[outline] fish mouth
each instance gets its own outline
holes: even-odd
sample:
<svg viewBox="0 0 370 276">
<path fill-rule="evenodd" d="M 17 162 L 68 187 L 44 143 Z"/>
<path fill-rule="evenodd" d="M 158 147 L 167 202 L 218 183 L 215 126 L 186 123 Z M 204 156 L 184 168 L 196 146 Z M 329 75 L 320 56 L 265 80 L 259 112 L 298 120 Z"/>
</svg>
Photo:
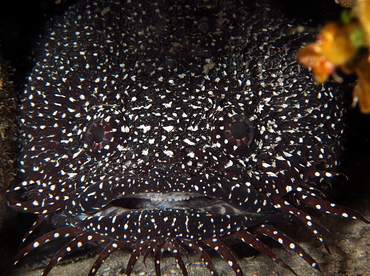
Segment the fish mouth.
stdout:
<svg viewBox="0 0 370 276">
<path fill-rule="evenodd" d="M 200 240 L 212 238 L 216 232 L 225 237 L 237 231 L 265 223 L 273 223 L 281 220 L 285 214 L 272 207 L 260 212 L 245 209 L 241 206 L 234 205 L 226 200 L 203 195 L 198 193 L 178 192 L 161 193 L 157 192 L 145 192 L 134 194 L 124 195 L 114 198 L 104 206 L 92 213 L 83 213 L 73 217 L 73 225 L 85 231 L 92 231 L 103 236 L 112 235 L 112 230 L 118 241 L 123 237 L 128 241 L 124 243 L 131 243 L 141 240 L 175 239 L 179 238 L 183 239 Z"/>
<path fill-rule="evenodd" d="M 196 210 L 199 212 L 221 215 L 257 217 L 256 218 L 267 214 L 260 214 L 253 212 L 249 212 L 224 200 L 202 195 L 196 193 L 176 192 L 162 193 L 148 192 L 146 193 L 142 193 L 127 195 L 113 200 L 102 209 L 95 214 L 101 216 L 121 215 L 125 213 L 140 210 L 159 210 L 163 209 L 172 210 Z"/>
</svg>

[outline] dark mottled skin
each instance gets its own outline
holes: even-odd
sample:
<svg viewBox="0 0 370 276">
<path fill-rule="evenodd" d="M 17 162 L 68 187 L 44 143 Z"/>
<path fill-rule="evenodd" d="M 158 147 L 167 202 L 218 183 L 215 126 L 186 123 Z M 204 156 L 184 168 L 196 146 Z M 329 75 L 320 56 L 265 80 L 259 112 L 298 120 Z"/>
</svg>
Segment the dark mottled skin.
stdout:
<svg viewBox="0 0 370 276">
<path fill-rule="evenodd" d="M 312 38 L 311 34 L 300 32 L 274 6 L 270 9 L 266 2 L 228 2 L 218 6 L 204 2 L 146 2 L 82 1 L 63 16 L 55 19 L 41 40 L 36 64 L 28 80 L 21 105 L 22 152 L 19 184 L 13 189 L 10 203 L 16 210 L 40 214 L 39 222 L 48 219 L 57 229 L 22 249 L 16 260 L 51 239 L 69 235 L 76 237 L 57 253 L 45 269 L 46 274 L 69 251 L 89 242 L 101 243 L 105 248 L 90 272 L 95 274 L 102 261 L 118 248 L 131 246 L 134 250 L 127 267 L 128 275 L 140 254 L 154 251 L 156 271 L 158 275 L 161 249 L 171 251 L 184 274 L 186 270 L 179 252 L 181 248 L 202 253 L 202 258 L 211 272 L 217 274 L 204 248 L 210 246 L 229 262 L 236 275 L 242 275 L 237 261 L 222 240 L 229 236 L 239 239 L 258 249 L 283 267 L 291 268 L 255 237 L 260 234 L 272 237 L 298 254 L 313 267 L 318 269 L 317 263 L 295 242 L 273 227 L 273 223 L 286 222 L 288 217 L 297 217 L 323 242 L 322 236 L 316 228 L 317 221 L 300 209 L 305 206 L 328 213 L 365 220 L 358 213 L 327 203 L 322 191 L 336 172 L 342 151 L 343 117 L 343 98 L 333 85 L 321 86 L 313 83 L 306 70 L 297 64 L 296 53 L 301 45 Z"/>
</svg>

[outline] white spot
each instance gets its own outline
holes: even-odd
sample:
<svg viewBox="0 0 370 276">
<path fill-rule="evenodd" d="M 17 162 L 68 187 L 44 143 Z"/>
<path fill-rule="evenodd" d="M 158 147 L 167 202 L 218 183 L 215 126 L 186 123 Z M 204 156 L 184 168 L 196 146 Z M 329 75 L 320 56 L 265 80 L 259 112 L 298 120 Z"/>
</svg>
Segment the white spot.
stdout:
<svg viewBox="0 0 370 276">
<path fill-rule="evenodd" d="M 148 125 L 141 125 L 136 128 L 142 129 L 143 133 L 147 133 L 151 128 L 151 126 L 150 125 L 146 126 Z"/>
<path fill-rule="evenodd" d="M 174 128 L 173 126 L 165 126 L 162 128 L 168 132 L 172 131 Z"/>
<path fill-rule="evenodd" d="M 189 145 L 193 146 L 196 144 L 187 138 L 183 140 L 185 141 L 184 142 Z"/>
<path fill-rule="evenodd" d="M 165 152 L 163 153 L 170 157 L 173 157 L 174 156 L 174 152 L 170 150 L 166 150 L 162 151 Z"/>
</svg>

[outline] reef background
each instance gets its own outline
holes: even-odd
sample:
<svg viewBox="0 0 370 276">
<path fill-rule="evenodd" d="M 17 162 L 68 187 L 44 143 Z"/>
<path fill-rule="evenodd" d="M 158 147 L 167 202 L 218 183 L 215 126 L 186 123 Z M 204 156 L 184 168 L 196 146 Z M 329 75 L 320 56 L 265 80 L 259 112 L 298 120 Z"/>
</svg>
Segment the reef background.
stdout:
<svg viewBox="0 0 370 276">
<path fill-rule="evenodd" d="M 20 241 L 36 217 L 28 214 L 18 214 L 7 207 L 4 195 L 6 187 L 14 177 L 14 162 L 16 155 L 16 103 L 26 77 L 33 65 L 31 56 L 34 43 L 49 18 L 61 13 L 77 0 L 56 1 L 52 0 L 0 0 L 0 7 L 0 157 L 0 269 L 0 273 L 18 250 Z M 284 231 L 301 244 L 309 254 L 319 262 L 323 275 L 370 275 L 370 226 L 363 223 L 329 216 L 321 217 L 331 232 L 325 235 L 331 254 L 311 236 L 309 232 L 302 224 L 288 225 Z M 360 115 L 357 108 L 350 108 L 347 152 L 342 170 L 348 177 L 348 182 L 344 177 L 333 183 L 332 196 L 334 202 L 356 209 L 370 219 L 370 147 L 370 115 Z M 342 8 L 331 0 L 275 0 L 283 3 L 287 17 L 298 18 L 310 21 L 309 25 L 316 29 L 327 21 L 339 19 Z M 236 249 L 242 258 L 240 264 L 249 275 L 292 275 L 289 271 L 279 267 L 265 256 L 245 247 Z M 92 249 L 88 249 L 73 256 L 66 263 L 55 268 L 50 275 L 86 275 L 94 260 L 93 254 L 85 254 Z M 300 275 L 320 275 L 297 256 L 272 243 L 277 254 L 289 263 L 295 272 Z M 40 254 L 34 254 L 23 261 L 25 271 L 15 271 L 13 275 L 40 275 L 38 268 L 44 266 L 47 258 L 54 250 L 48 247 Z M 120 272 L 127 262 L 129 255 L 119 252 L 108 259 L 100 271 L 107 275 Z M 201 262 L 198 256 L 192 256 L 184 259 L 188 267 L 189 275 L 209 275 L 208 271 Z M 162 258 L 161 263 L 163 275 L 182 275 L 173 258 Z M 140 259 L 134 270 L 136 275 L 155 275 L 154 268 L 149 259 L 146 267 Z M 216 265 L 224 275 L 233 275 L 226 262 L 215 256 Z M 351 88 L 349 83 L 347 92 L 350 106 Z M 79 259 L 79 263 L 72 261 Z"/>
</svg>

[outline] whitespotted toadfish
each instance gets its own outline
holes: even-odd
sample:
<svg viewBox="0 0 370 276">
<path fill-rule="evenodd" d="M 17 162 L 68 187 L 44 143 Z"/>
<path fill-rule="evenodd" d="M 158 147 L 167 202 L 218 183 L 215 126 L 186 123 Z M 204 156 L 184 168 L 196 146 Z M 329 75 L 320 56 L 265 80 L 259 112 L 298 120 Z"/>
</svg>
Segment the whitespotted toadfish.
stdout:
<svg viewBox="0 0 370 276">
<path fill-rule="evenodd" d="M 187 271 L 182 258 L 184 252 L 198 252 L 213 276 L 218 274 L 206 249 L 213 248 L 226 260 L 236 275 L 244 275 L 228 244 L 229 239 L 237 239 L 250 245 L 266 255 L 281 266 L 293 271 L 286 262 L 279 258 L 257 235 L 268 236 L 295 252 L 313 268 L 319 269 L 317 262 L 294 241 L 275 227 L 288 218 L 297 218 L 323 243 L 323 238 L 317 227 L 321 223 L 305 211 L 311 208 L 326 213 L 366 221 L 360 214 L 327 201 L 323 191 L 336 174 L 343 151 L 344 101 L 337 84 L 315 85 L 307 72 L 296 62 L 296 53 L 300 46 L 312 38 L 312 34 L 295 31 L 294 24 L 282 16 L 280 11 L 266 1 L 228 1 L 216 4 L 208 1 L 98 1 L 82 0 L 63 15 L 53 19 L 38 45 L 35 65 L 27 81 L 20 108 L 21 136 L 21 156 L 18 182 L 9 192 L 9 204 L 17 211 L 40 214 L 30 233 L 44 221 L 51 223 L 55 229 L 27 245 L 17 255 L 8 270 L 31 251 L 53 240 L 67 236 L 71 238 L 52 258 L 42 273 L 47 274 L 64 256 L 87 243 L 100 244 L 103 248 L 89 274 L 95 275 L 101 264 L 113 252 L 125 247 L 133 249 L 126 271 L 129 276 L 139 256 L 154 253 L 156 275 L 160 275 L 160 260 L 164 251 L 171 252 L 185 276 Z"/>
</svg>

